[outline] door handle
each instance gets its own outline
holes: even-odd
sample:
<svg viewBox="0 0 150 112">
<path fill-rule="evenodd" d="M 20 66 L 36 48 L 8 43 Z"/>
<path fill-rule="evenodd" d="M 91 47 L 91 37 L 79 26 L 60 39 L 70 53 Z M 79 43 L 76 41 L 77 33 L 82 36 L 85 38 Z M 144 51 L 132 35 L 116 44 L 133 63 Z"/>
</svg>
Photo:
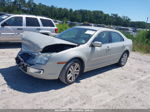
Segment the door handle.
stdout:
<svg viewBox="0 0 150 112">
<path fill-rule="evenodd" d="M 107 46 L 108 51 L 111 49 L 109 48 L 111 47 Z"/>
<path fill-rule="evenodd" d="M 17 30 L 23 30 L 23 28 L 17 28 Z"/>
<path fill-rule="evenodd" d="M 123 45 L 122 47 L 124 50 L 125 46 L 125 45 Z"/>
<path fill-rule="evenodd" d="M 39 28 L 35 29 L 38 30 L 42 30 Z"/>
</svg>

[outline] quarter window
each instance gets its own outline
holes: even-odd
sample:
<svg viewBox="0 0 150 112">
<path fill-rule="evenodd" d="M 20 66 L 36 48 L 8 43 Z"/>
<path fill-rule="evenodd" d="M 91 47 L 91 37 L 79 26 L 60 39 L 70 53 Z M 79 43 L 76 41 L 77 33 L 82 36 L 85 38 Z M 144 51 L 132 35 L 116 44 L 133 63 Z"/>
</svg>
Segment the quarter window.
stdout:
<svg viewBox="0 0 150 112">
<path fill-rule="evenodd" d="M 23 25 L 23 21 L 22 17 L 13 17 L 11 18 L 6 21 L 5 22 L 6 26 L 22 26 Z"/>
<path fill-rule="evenodd" d="M 111 37 L 112 43 L 124 41 L 123 37 L 119 34 L 115 32 L 111 32 Z"/>
<path fill-rule="evenodd" d="M 105 44 L 110 43 L 110 39 L 109 32 L 101 32 L 96 38 L 94 41 L 98 41 L 103 43 L 101 44 Z"/>
<path fill-rule="evenodd" d="M 37 18 L 26 17 L 26 26 L 37 27 L 41 26 L 40 25 Z"/>
<path fill-rule="evenodd" d="M 46 27 L 54 27 L 54 25 L 52 21 L 47 19 L 40 19 L 42 23 L 43 26 Z"/>
</svg>

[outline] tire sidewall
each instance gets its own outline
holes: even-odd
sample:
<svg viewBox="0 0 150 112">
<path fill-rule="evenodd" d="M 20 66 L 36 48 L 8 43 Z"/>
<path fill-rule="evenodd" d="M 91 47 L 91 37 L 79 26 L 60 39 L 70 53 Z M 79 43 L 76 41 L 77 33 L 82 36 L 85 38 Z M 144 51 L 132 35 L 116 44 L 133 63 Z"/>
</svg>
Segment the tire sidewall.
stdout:
<svg viewBox="0 0 150 112">
<path fill-rule="evenodd" d="M 59 79 L 66 84 L 70 84 L 74 83 L 79 76 L 82 72 L 83 67 L 82 69 L 82 64 L 78 59 L 74 59 L 70 61 L 63 67 L 65 68 L 63 68 L 61 73 Z M 73 63 L 78 63 L 80 66 L 80 72 L 76 79 L 72 82 L 68 81 L 67 77 L 67 73 L 71 65 L 75 64 Z"/>
<path fill-rule="evenodd" d="M 128 54 L 127 52 L 124 52 L 121 57 L 118 64 L 120 64 L 118 65 L 122 67 L 126 65 L 129 55 Z M 127 53 L 127 57 L 125 65 L 124 63 L 123 65 L 121 61 L 125 53 L 126 55 Z"/>
</svg>

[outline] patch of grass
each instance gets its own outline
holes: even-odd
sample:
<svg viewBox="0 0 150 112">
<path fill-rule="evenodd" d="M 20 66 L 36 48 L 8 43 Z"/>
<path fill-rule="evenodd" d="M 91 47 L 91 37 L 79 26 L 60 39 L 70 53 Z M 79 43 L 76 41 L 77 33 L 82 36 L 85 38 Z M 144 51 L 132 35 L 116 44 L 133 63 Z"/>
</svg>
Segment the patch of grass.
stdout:
<svg viewBox="0 0 150 112">
<path fill-rule="evenodd" d="M 127 33 L 124 33 L 124 35 L 133 41 L 133 51 L 136 51 L 144 53 L 150 53 L 150 31 L 142 31 L 138 32 L 138 33 L 135 37 Z"/>
<path fill-rule="evenodd" d="M 60 33 L 68 29 L 69 28 L 71 28 L 67 25 L 69 24 L 64 23 L 62 24 L 58 24 L 57 26 L 59 34 Z"/>
</svg>

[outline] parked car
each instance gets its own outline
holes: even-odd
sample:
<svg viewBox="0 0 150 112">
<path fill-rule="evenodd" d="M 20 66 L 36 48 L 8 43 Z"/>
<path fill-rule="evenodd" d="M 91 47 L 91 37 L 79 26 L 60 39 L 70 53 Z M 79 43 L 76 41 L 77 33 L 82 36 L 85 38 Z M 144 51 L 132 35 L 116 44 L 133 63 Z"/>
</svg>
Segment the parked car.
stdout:
<svg viewBox="0 0 150 112">
<path fill-rule="evenodd" d="M 122 27 L 118 26 L 117 28 L 116 26 L 116 30 L 122 31 L 128 33 L 132 35 L 135 35 L 134 29 L 129 27 Z"/>
<path fill-rule="evenodd" d="M 0 16 L 7 14 L 8 13 L 0 12 Z"/>
<path fill-rule="evenodd" d="M 25 32 L 23 38 L 23 42 L 22 47 L 16 58 L 16 62 L 19 68 L 24 72 L 34 77 L 40 78 L 43 79 L 59 79 L 66 84 L 72 84 L 78 77 L 81 74 L 88 71 L 106 66 L 117 63 L 120 66 L 124 66 L 126 63 L 131 51 L 132 47 L 132 42 L 131 40 L 126 38 L 123 34 L 118 31 L 110 29 L 96 27 L 92 27 L 78 26 L 79 27 L 74 27 L 63 32 L 59 34 L 54 38 L 48 38 L 46 35 L 42 35 L 37 33 L 29 32 Z"/>
<path fill-rule="evenodd" d="M 47 31 L 51 33 L 57 33 L 58 30 L 55 24 L 52 19 L 47 18 L 45 17 L 29 15 L 19 15 L 9 14 L 5 14 L 1 16 L 0 17 L 0 42 L 20 42 L 21 40 L 21 36 L 22 36 L 21 34 L 25 31 L 29 31 L 38 32 L 43 33 L 41 32 Z"/>
</svg>

